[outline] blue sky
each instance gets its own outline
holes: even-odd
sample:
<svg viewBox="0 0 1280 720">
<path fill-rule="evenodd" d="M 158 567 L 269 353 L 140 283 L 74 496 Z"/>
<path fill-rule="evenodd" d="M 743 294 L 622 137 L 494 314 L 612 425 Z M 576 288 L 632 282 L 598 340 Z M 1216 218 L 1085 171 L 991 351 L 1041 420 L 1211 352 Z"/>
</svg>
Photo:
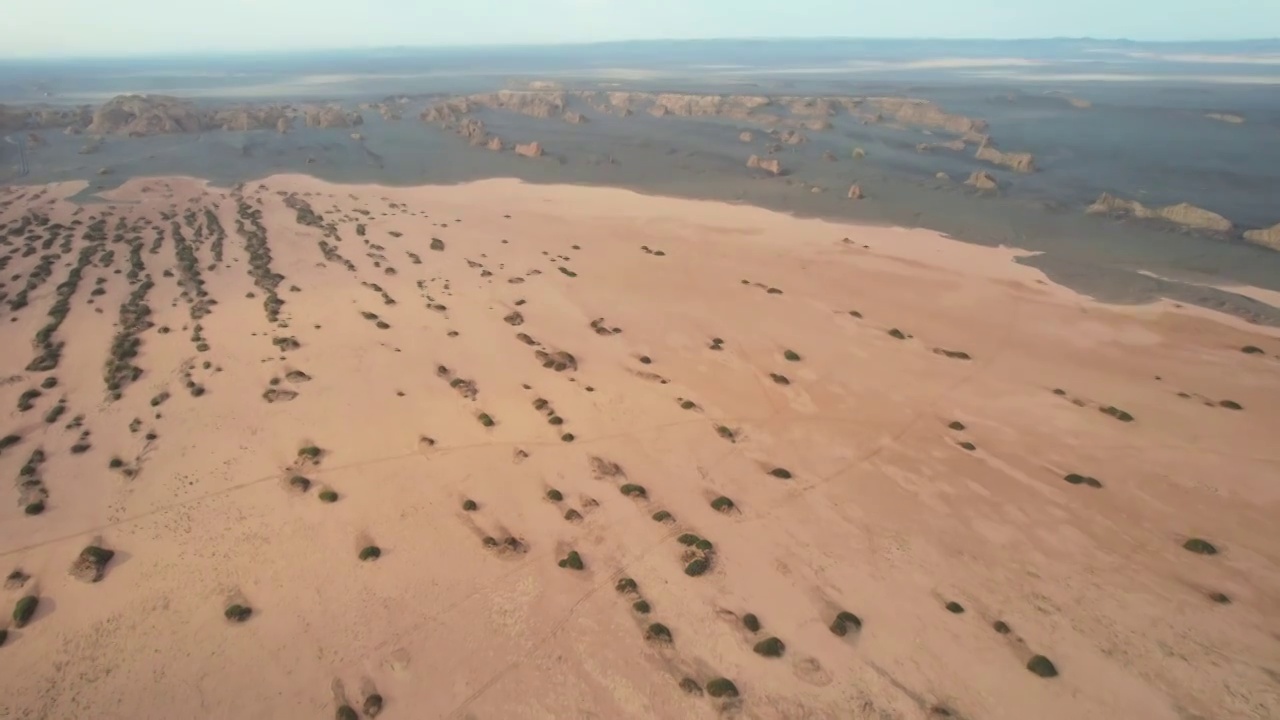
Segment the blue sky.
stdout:
<svg viewBox="0 0 1280 720">
<path fill-rule="evenodd" d="M 1089 37 L 1163 40 L 1260 38 L 1280 36 L 1280 0 L 475 0 L 473 0 L 0 0 L 0 19 L 4 26 L 0 57 L 127 55 L 178 52 L 315 49 L 323 48 L 586 42 L 628 39 L 732 37 L 803 37 L 807 36 L 981 38 Z"/>
</svg>

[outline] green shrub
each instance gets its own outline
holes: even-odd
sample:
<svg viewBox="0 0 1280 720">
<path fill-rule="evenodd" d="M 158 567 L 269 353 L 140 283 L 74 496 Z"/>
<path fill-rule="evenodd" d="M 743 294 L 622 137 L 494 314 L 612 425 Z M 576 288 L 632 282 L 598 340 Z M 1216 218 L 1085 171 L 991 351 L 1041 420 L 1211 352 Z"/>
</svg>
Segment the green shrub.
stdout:
<svg viewBox="0 0 1280 720">
<path fill-rule="evenodd" d="M 572 442 L 575 440 L 575 436 L 571 433 L 564 433 L 560 439 L 564 442 Z"/>
<path fill-rule="evenodd" d="M 945 609 L 954 614 L 961 614 L 965 612 L 965 608 L 960 604 L 954 601 L 950 601 L 945 604 Z"/>
<path fill-rule="evenodd" d="M 471 512 L 476 511 L 478 507 L 477 503 L 473 500 L 467 498 L 462 504 L 462 508 L 464 511 Z"/>
<path fill-rule="evenodd" d="M 632 483 L 628 483 L 620 486 L 619 491 L 624 495 L 630 497 L 638 497 L 643 498 L 647 497 L 647 491 L 643 486 Z"/>
<path fill-rule="evenodd" d="M 1208 596 L 1213 602 L 1220 604 L 1230 604 L 1231 601 L 1229 597 L 1223 593 L 1219 592 L 1211 592 Z"/>
<path fill-rule="evenodd" d="M 660 510 L 652 515 L 652 520 L 659 522 L 666 522 L 671 521 L 674 519 L 671 513 L 665 510 Z"/>
<path fill-rule="evenodd" d="M 1232 400 L 1223 400 L 1218 403 L 1221 407 L 1228 409 L 1235 410 L 1242 410 L 1243 408 L 1240 404 Z"/>
<path fill-rule="evenodd" d="M 45 504 L 41 499 L 27 504 L 24 508 L 24 514 L 31 516 L 38 515 L 44 512 L 45 508 Z"/>
<path fill-rule="evenodd" d="M 318 496 L 321 501 L 327 503 L 334 503 L 339 499 L 339 495 L 335 491 L 329 490 L 321 491 Z"/>
<path fill-rule="evenodd" d="M 1207 541 L 1199 538 L 1190 538 L 1183 544 L 1183 548 L 1193 553 L 1205 555 L 1214 555 L 1218 553 L 1217 549 L 1214 545 Z"/>
<path fill-rule="evenodd" d="M 786 480 L 792 478 L 792 473 L 785 468 L 777 467 L 768 472 L 769 474 L 777 478 Z"/>
<path fill-rule="evenodd" d="M 783 385 L 789 385 L 790 383 L 789 379 L 785 376 L 780 374 L 774 373 L 770 373 L 770 377 L 776 384 Z"/>
<path fill-rule="evenodd" d="M 10 434 L 0 439 L 0 452 L 21 442 L 21 436 L 14 434 Z"/>
<path fill-rule="evenodd" d="M 640 356 L 638 359 L 640 363 L 645 364 L 650 364 L 653 362 L 649 356 Z"/>
<path fill-rule="evenodd" d="M 785 650 L 785 645 L 778 637 L 771 637 L 760 641 L 753 646 L 753 651 L 758 654 L 767 657 L 781 657 Z"/>
<path fill-rule="evenodd" d="M 1042 655 L 1034 655 L 1027 663 L 1026 667 L 1029 671 L 1038 676 L 1044 678 L 1051 678 L 1058 675 L 1056 668 L 1050 660 Z"/>
<path fill-rule="evenodd" d="M 677 537 L 677 542 L 686 546 L 693 546 L 702 539 L 698 536 L 691 533 L 684 533 Z"/>
<path fill-rule="evenodd" d="M 486 428 L 493 427 L 495 423 L 493 419 L 486 413 L 481 413 L 477 418 L 480 423 Z"/>
<path fill-rule="evenodd" d="M 289 483 L 290 486 L 302 492 L 307 492 L 311 485 L 310 479 L 300 475 L 295 475 L 290 478 Z"/>
<path fill-rule="evenodd" d="M 749 613 L 742 617 L 743 624 L 750 632 L 758 632 L 761 628 L 761 624 L 758 618 L 755 614 Z"/>
<path fill-rule="evenodd" d="M 965 425 L 959 421 L 952 421 L 948 426 L 949 429 L 956 431 L 961 431 L 965 430 Z"/>
<path fill-rule="evenodd" d="M 372 693 L 366 697 L 363 703 L 363 710 L 366 715 L 371 718 L 375 718 L 383 710 L 384 699 L 379 693 Z"/>
<path fill-rule="evenodd" d="M 564 498 L 563 494 L 558 490 L 553 488 L 546 491 L 546 498 L 554 502 L 561 502 Z"/>
<path fill-rule="evenodd" d="M 717 678 L 710 681 L 706 684 L 706 693 L 710 696 L 716 698 L 736 698 L 739 694 L 737 687 L 733 682 L 725 678 Z"/>
<path fill-rule="evenodd" d="M 801 360 L 801 356 L 789 349 L 784 352 L 784 358 L 788 361 L 793 362 L 797 362 Z"/>
<path fill-rule="evenodd" d="M 355 710 L 348 705 L 344 704 L 338 707 L 335 713 L 335 720 L 358 720 L 358 716 Z"/>
<path fill-rule="evenodd" d="M 957 444 L 963 449 L 971 452 L 976 450 L 976 445 L 971 442 L 964 441 Z"/>
<path fill-rule="evenodd" d="M 565 520 L 571 522 L 576 522 L 581 520 L 584 518 L 578 510 L 571 508 L 565 512 L 564 517 Z"/>
<path fill-rule="evenodd" d="M 359 559 L 363 561 L 375 560 L 379 558 L 381 554 L 381 549 L 377 546 L 371 545 L 363 548 L 358 555 Z"/>
<path fill-rule="evenodd" d="M 7 640 L 7 635 L 8 631 L 5 629 L 0 629 L 0 648 L 4 645 Z"/>
<path fill-rule="evenodd" d="M 680 403 L 680 407 L 685 410 L 691 410 L 697 407 L 697 406 L 694 402 L 689 400 L 686 400 Z"/>
<path fill-rule="evenodd" d="M 563 418 L 553 414 L 548 419 L 548 423 L 554 426 L 562 425 L 564 421 Z"/>
<path fill-rule="evenodd" d="M 673 641 L 673 637 L 671 631 L 664 625 L 660 623 L 653 623 L 648 626 L 645 635 L 645 639 L 651 641 L 664 642 L 669 643 Z"/>
<path fill-rule="evenodd" d="M 893 328 L 888 331 L 888 333 L 890 336 L 900 340 L 905 340 L 906 338 L 905 334 L 897 328 Z"/>
<path fill-rule="evenodd" d="M 125 465 L 124 461 L 118 457 L 112 457 L 109 462 L 109 469 L 119 469 Z"/>
<path fill-rule="evenodd" d="M 861 630 L 862 622 L 860 618 L 852 613 L 847 611 L 841 611 L 836 617 L 829 628 L 833 634 L 843 637 L 850 631 L 856 632 Z"/>
<path fill-rule="evenodd" d="M 735 442 L 735 434 L 732 429 L 722 425 L 717 425 L 715 429 L 718 434 L 723 438 L 731 442 Z"/>
<path fill-rule="evenodd" d="M 710 568 L 710 562 L 705 558 L 695 558 L 686 565 L 684 571 L 687 576 L 694 577 L 700 576 L 706 573 Z"/>
<path fill-rule="evenodd" d="M 618 580 L 615 585 L 615 590 L 620 593 L 624 594 L 628 593 L 637 592 L 638 588 L 636 581 L 629 577 L 623 577 Z"/>
<path fill-rule="evenodd" d="M 705 553 L 711 552 L 713 549 L 713 544 L 708 539 L 699 539 L 694 545 L 695 548 Z"/>
<path fill-rule="evenodd" d="M 649 614 L 651 610 L 650 604 L 646 601 L 642 599 L 635 601 L 632 606 L 633 610 L 639 614 Z"/>
<path fill-rule="evenodd" d="M 720 496 L 711 501 L 710 505 L 715 510 L 726 513 L 735 509 L 736 507 L 732 500 L 724 496 Z"/>
<path fill-rule="evenodd" d="M 50 376 L 44 379 L 41 383 L 40 387 L 44 389 L 52 389 L 58 385 L 58 381 L 56 377 Z"/>
<path fill-rule="evenodd" d="M 1101 412 L 1123 422 L 1130 422 L 1134 420 L 1134 417 L 1130 414 L 1113 406 L 1108 406 L 1104 408 L 1101 408 Z"/>
<path fill-rule="evenodd" d="M 1256 346 L 1247 345 L 1243 347 L 1242 346 L 1241 351 L 1246 354 L 1264 354 L 1264 350 Z"/>
<path fill-rule="evenodd" d="M 250 607 L 238 604 L 233 604 L 224 609 L 224 616 L 227 620 L 235 622 L 244 622 L 250 617 L 253 611 Z"/>
<path fill-rule="evenodd" d="M 18 600 L 15 606 L 12 614 L 13 626 L 20 629 L 26 626 L 32 618 L 39 604 L 39 599 L 35 596 L 31 595 L 27 595 Z"/>
<path fill-rule="evenodd" d="M 1011 629 L 1009 625 L 1003 621 L 998 620 L 993 623 L 993 629 L 998 633 L 1003 635 L 1011 633 Z"/>
<path fill-rule="evenodd" d="M 298 457 L 304 457 L 311 460 L 317 460 L 322 455 L 322 450 L 316 446 L 306 446 L 298 450 Z"/>
<path fill-rule="evenodd" d="M 585 566 L 579 554 L 575 551 L 570 551 L 567 556 L 559 561 L 558 565 L 562 568 L 576 570 L 583 570 Z"/>
</svg>

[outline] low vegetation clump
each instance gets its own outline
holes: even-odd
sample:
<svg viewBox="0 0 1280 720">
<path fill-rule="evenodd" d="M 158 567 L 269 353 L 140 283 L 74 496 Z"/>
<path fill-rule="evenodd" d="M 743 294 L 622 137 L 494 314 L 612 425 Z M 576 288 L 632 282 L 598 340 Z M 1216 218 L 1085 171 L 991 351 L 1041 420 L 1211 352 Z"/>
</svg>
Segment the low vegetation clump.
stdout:
<svg viewBox="0 0 1280 720">
<path fill-rule="evenodd" d="M 710 568 L 710 562 L 708 558 L 704 557 L 697 557 L 687 563 L 684 570 L 686 575 L 692 577 L 697 577 L 706 573 Z"/>
<path fill-rule="evenodd" d="M 634 611 L 639 614 L 646 615 L 650 613 L 651 609 L 650 604 L 645 600 L 641 599 L 636 601 L 631 605 Z"/>
<path fill-rule="evenodd" d="M 998 633 L 1005 636 L 1011 632 L 1010 626 L 1005 622 L 1001 620 L 998 620 L 993 623 L 993 629 Z"/>
<path fill-rule="evenodd" d="M 495 423 L 491 416 L 486 413 L 482 413 L 477 416 L 477 420 L 479 421 L 481 425 L 487 428 L 494 427 Z"/>
<path fill-rule="evenodd" d="M 615 584 L 615 590 L 620 593 L 623 594 L 633 593 L 638 591 L 638 585 L 635 580 L 629 577 L 622 577 Z"/>
<path fill-rule="evenodd" d="M 582 520 L 583 518 L 582 514 L 577 509 L 570 508 L 565 512 L 564 517 L 565 520 L 571 522 L 577 522 Z"/>
<path fill-rule="evenodd" d="M 1049 659 L 1042 655 L 1034 655 L 1027 663 L 1026 667 L 1029 671 L 1038 676 L 1044 678 L 1051 678 L 1058 675 L 1056 668 Z"/>
<path fill-rule="evenodd" d="M 1183 547 L 1186 550 L 1193 553 L 1205 555 L 1214 555 L 1218 553 L 1218 549 L 1211 543 L 1200 538 L 1190 538 L 1184 542 Z"/>
<path fill-rule="evenodd" d="M 1243 347 L 1242 346 L 1241 351 L 1246 354 L 1263 354 L 1266 352 L 1264 350 L 1256 346 L 1251 345 L 1247 345 Z"/>
<path fill-rule="evenodd" d="M 647 497 L 647 491 L 643 486 L 632 483 L 628 483 L 621 486 L 619 489 L 622 494 L 629 497 L 638 497 L 643 498 Z"/>
<path fill-rule="evenodd" d="M 1083 484 L 1098 489 L 1102 488 L 1102 483 L 1093 477 L 1085 476 L 1075 473 L 1071 473 L 1062 478 L 1070 484 L 1077 485 Z"/>
<path fill-rule="evenodd" d="M 372 693 L 365 698 L 362 706 L 365 715 L 371 718 L 375 718 L 383 710 L 384 699 L 379 693 Z"/>
<path fill-rule="evenodd" d="M 18 600 L 12 613 L 13 627 L 21 629 L 27 625 L 33 617 L 39 604 L 39 598 L 33 595 L 27 595 Z"/>
<path fill-rule="evenodd" d="M 1103 413 L 1123 422 L 1132 422 L 1135 418 L 1129 413 L 1113 406 L 1108 406 L 1100 409 Z"/>
<path fill-rule="evenodd" d="M 36 500 L 25 505 L 24 509 L 24 513 L 29 516 L 33 516 L 42 514 L 46 508 L 45 504 L 43 500 Z"/>
<path fill-rule="evenodd" d="M 692 410 L 697 407 L 696 403 L 690 400 L 685 400 L 680 403 L 680 407 L 685 410 Z"/>
<path fill-rule="evenodd" d="M 968 441 L 964 441 L 959 443 L 958 442 L 958 446 L 967 451 L 972 452 L 976 450 L 976 445 L 973 443 Z"/>
<path fill-rule="evenodd" d="M 360 550 L 358 556 L 361 561 L 377 560 L 381 555 L 381 549 L 375 545 L 369 545 Z"/>
<path fill-rule="evenodd" d="M 354 709 L 348 705 L 344 704 L 338 707 L 335 713 L 335 720 L 358 720 L 358 715 Z"/>
<path fill-rule="evenodd" d="M 698 536 L 691 533 L 684 533 L 677 537 L 677 542 L 683 545 L 692 547 L 702 539 Z"/>
<path fill-rule="evenodd" d="M 701 696 L 703 692 L 701 685 L 695 680 L 689 677 L 685 677 L 680 680 L 679 685 L 680 689 L 690 695 Z"/>
<path fill-rule="evenodd" d="M 565 558 L 561 559 L 558 563 L 559 567 L 567 569 L 578 570 L 583 570 L 585 566 L 583 561 L 578 552 L 574 551 L 570 551 Z"/>
<path fill-rule="evenodd" d="M 575 436 L 571 433 L 564 433 L 560 439 L 564 442 L 572 442 L 575 440 Z"/>
<path fill-rule="evenodd" d="M 312 445 L 298 449 L 298 458 L 305 458 L 314 461 L 319 459 L 323 452 L 319 447 Z"/>
<path fill-rule="evenodd" d="M 706 694 L 714 698 L 735 698 L 739 696 L 739 692 L 736 686 L 732 681 L 725 678 L 716 678 L 706 683 Z"/>
<path fill-rule="evenodd" d="M 1232 400 L 1223 400 L 1218 403 L 1221 407 L 1228 409 L 1235 410 L 1242 410 L 1243 408 L 1240 404 Z"/>
<path fill-rule="evenodd" d="M 789 379 L 785 376 L 777 373 L 770 373 L 770 377 L 776 384 L 783 385 L 789 385 L 790 383 Z"/>
<path fill-rule="evenodd" d="M 801 356 L 793 351 L 789 349 L 783 353 L 784 358 L 788 361 L 793 362 L 797 362 L 801 360 Z"/>
<path fill-rule="evenodd" d="M 710 506 L 715 510 L 719 512 L 726 513 L 731 512 L 736 509 L 736 505 L 732 500 L 725 496 L 719 496 L 711 501 Z"/>
<path fill-rule="evenodd" d="M 326 490 L 319 493 L 318 497 L 320 501 L 327 503 L 335 503 L 339 498 L 339 494 L 332 490 Z"/>
<path fill-rule="evenodd" d="M 832 633 L 842 637 L 846 635 L 851 631 L 856 632 L 861 630 L 862 626 L 862 622 L 860 618 L 851 612 L 845 611 L 841 611 L 833 621 L 829 628 Z"/>
<path fill-rule="evenodd" d="M 552 488 L 546 492 L 546 497 L 553 502 L 561 502 L 564 498 L 563 494 L 557 489 Z"/>
<path fill-rule="evenodd" d="M 70 573 L 75 578 L 84 582 L 96 583 L 104 577 L 107 565 L 115 555 L 114 551 L 93 545 L 84 548 L 71 566 Z"/>
<path fill-rule="evenodd" d="M 953 601 L 949 601 L 944 605 L 946 610 L 954 614 L 961 614 L 965 612 L 965 608 L 957 602 Z"/>
<path fill-rule="evenodd" d="M 718 435 L 723 438 L 731 442 L 736 442 L 736 436 L 733 430 L 724 425 L 717 425 L 715 428 Z"/>
<path fill-rule="evenodd" d="M 906 335 L 902 331 L 897 328 L 893 328 L 888 331 L 888 333 L 890 336 L 900 340 L 906 340 Z"/>
<path fill-rule="evenodd" d="M 40 390 L 33 388 L 23 392 L 18 399 L 17 408 L 20 412 L 26 412 L 34 407 L 33 401 L 38 398 L 43 394 Z"/>
<path fill-rule="evenodd" d="M 477 511 L 478 507 L 477 503 L 473 500 L 469 499 L 465 499 L 462 504 L 462 509 L 468 512 L 472 512 Z"/>
<path fill-rule="evenodd" d="M 673 637 L 671 631 L 664 625 L 660 623 L 653 623 L 648 626 L 645 635 L 645 639 L 651 641 L 669 643 L 673 642 Z"/>
<path fill-rule="evenodd" d="M 240 623 L 246 621 L 252 614 L 252 608 L 239 604 L 233 604 L 224 609 L 224 616 L 227 620 Z"/>
<path fill-rule="evenodd" d="M 311 485 L 311 480 L 301 475 L 294 475 L 289 480 L 289 485 L 293 488 L 301 492 L 307 492 Z"/>
<path fill-rule="evenodd" d="M 972 359 L 968 353 L 961 351 L 955 351 L 942 348 L 935 348 L 933 352 L 951 359 L 966 360 Z"/>
<path fill-rule="evenodd" d="M 9 434 L 0 439 L 0 452 L 21 442 L 21 436 L 16 434 Z"/>
<path fill-rule="evenodd" d="M 786 480 L 793 477 L 791 472 L 784 468 L 777 467 L 769 471 L 769 474 L 777 478 Z"/>
<path fill-rule="evenodd" d="M 948 426 L 949 429 L 956 431 L 962 431 L 966 429 L 966 426 L 962 422 L 958 421 L 952 421 Z"/>
<path fill-rule="evenodd" d="M 765 657 L 781 657 L 785 651 L 785 645 L 778 637 L 770 637 L 756 643 L 753 649 L 755 653 Z"/>
<path fill-rule="evenodd" d="M 743 615 L 742 619 L 743 625 L 750 631 L 754 633 L 759 631 L 761 628 L 761 624 L 758 618 L 755 614 L 750 613 Z"/>
<path fill-rule="evenodd" d="M 665 510 L 661 510 L 656 512 L 652 515 L 652 519 L 657 522 L 668 522 L 675 521 L 671 513 Z"/>
<path fill-rule="evenodd" d="M 1224 593 L 1215 591 L 1208 594 L 1208 597 L 1214 602 L 1220 604 L 1230 604 L 1231 602 L 1230 598 Z"/>
</svg>

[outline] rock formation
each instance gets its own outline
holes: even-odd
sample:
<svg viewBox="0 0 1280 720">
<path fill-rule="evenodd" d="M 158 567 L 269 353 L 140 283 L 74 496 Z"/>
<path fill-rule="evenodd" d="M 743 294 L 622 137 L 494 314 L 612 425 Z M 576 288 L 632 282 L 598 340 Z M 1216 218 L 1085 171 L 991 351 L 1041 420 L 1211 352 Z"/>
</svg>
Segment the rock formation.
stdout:
<svg viewBox="0 0 1280 720">
<path fill-rule="evenodd" d="M 859 185 L 854 183 L 849 189 L 847 196 L 850 199 L 858 200 L 864 198 L 864 194 Z"/>
<path fill-rule="evenodd" d="M 159 95 L 121 95 L 105 103 L 94 112 L 88 131 L 95 134 L 104 135 L 116 134 L 138 137 L 162 134 L 197 132 L 201 129 L 200 118 L 193 103 L 174 97 Z"/>
<path fill-rule="evenodd" d="M 309 106 L 302 109 L 306 127 L 327 128 L 352 128 L 363 124 L 363 117 L 357 112 L 349 112 L 336 105 L 327 105 L 323 106 Z"/>
<path fill-rule="evenodd" d="M 581 124 L 587 122 L 587 118 L 580 113 L 573 111 L 566 111 L 562 117 L 563 120 L 571 124 Z"/>
<path fill-rule="evenodd" d="M 852 155 L 853 159 L 862 159 L 866 157 L 866 153 L 864 149 L 860 147 L 858 147 L 853 150 Z"/>
<path fill-rule="evenodd" d="M 281 134 L 286 134 L 291 128 L 290 120 L 286 117 L 280 117 L 276 124 L 276 131 Z"/>
<path fill-rule="evenodd" d="M 974 171 L 964 183 L 981 190 L 999 190 L 999 184 L 995 177 L 986 171 Z"/>
<path fill-rule="evenodd" d="M 978 148 L 975 154 L 975 158 L 1006 167 L 1018 172 L 1027 173 L 1035 171 L 1034 157 L 1030 153 L 1022 152 L 1003 152 L 995 148 L 990 139 L 986 137 Z"/>
<path fill-rule="evenodd" d="M 1102 214 L 1116 216 L 1129 216 L 1140 219 L 1157 220 L 1194 230 L 1221 233 L 1229 233 L 1233 227 L 1231 222 L 1219 214 L 1185 203 L 1155 208 L 1150 208 L 1136 201 L 1119 198 L 1104 192 L 1095 202 L 1085 210 L 1090 214 Z"/>
<path fill-rule="evenodd" d="M 0 103 L 0 134 L 23 130 L 34 130 L 68 128 L 74 128 L 78 131 L 88 126 L 92 119 L 93 112 L 91 107 L 86 105 L 69 108 L 40 105 L 24 107 L 7 106 Z"/>
<path fill-rule="evenodd" d="M 484 145 L 488 142 L 487 135 L 487 131 L 484 123 L 480 120 L 472 118 L 467 118 L 460 123 L 457 129 L 458 134 L 462 135 L 472 145 Z"/>
<path fill-rule="evenodd" d="M 499 152 L 503 150 L 503 141 L 498 136 L 493 136 L 487 141 L 486 147 L 490 150 Z"/>
<path fill-rule="evenodd" d="M 539 142 L 534 141 L 526 144 L 516 144 L 514 149 L 516 153 L 523 156 L 533 158 L 543 156 L 543 149 Z"/>
<path fill-rule="evenodd" d="M 751 155 L 746 163 L 749 168 L 764 170 L 775 176 L 781 175 L 783 171 L 779 160 L 775 159 L 762 159 L 756 155 Z"/>
<path fill-rule="evenodd" d="M 739 139 L 741 142 L 748 143 L 752 142 L 754 138 L 753 134 L 749 131 L 744 131 L 739 134 Z"/>
<path fill-rule="evenodd" d="M 1081 109 L 1087 109 L 1092 107 L 1092 103 L 1090 101 L 1082 99 L 1070 97 L 1065 97 L 1066 101 L 1073 107 Z"/>
<path fill-rule="evenodd" d="M 518 91 L 504 90 L 494 93 L 470 95 L 465 99 L 472 103 L 486 107 L 513 112 L 536 118 L 544 118 L 563 117 L 566 112 L 566 96 L 564 92 L 528 91 Z"/>
<path fill-rule="evenodd" d="M 1245 240 L 1251 243 L 1274 250 L 1280 251 L 1280 223 L 1268 228 L 1251 230 L 1245 232 L 1243 236 Z"/>
<path fill-rule="evenodd" d="M 949 175 L 944 172 L 940 171 L 935 174 L 935 178 L 939 180 L 949 182 L 951 179 Z"/>
<path fill-rule="evenodd" d="M 219 129 L 237 131 L 247 131 L 276 128 L 278 130 L 280 121 L 287 121 L 286 108 L 272 105 L 266 106 L 240 106 L 208 111 L 201 116 L 200 125 L 202 130 Z"/>
<path fill-rule="evenodd" d="M 1222 113 L 1215 113 L 1207 113 L 1205 117 L 1227 123 L 1232 124 L 1241 124 L 1245 122 L 1245 118 L 1236 114 Z"/>
<path fill-rule="evenodd" d="M 964 151 L 965 147 L 965 142 L 961 139 L 954 139 L 949 141 L 936 143 L 920 143 L 916 145 L 916 151 L 923 154 L 931 152 L 935 149 L 942 149 L 960 152 Z"/>
</svg>

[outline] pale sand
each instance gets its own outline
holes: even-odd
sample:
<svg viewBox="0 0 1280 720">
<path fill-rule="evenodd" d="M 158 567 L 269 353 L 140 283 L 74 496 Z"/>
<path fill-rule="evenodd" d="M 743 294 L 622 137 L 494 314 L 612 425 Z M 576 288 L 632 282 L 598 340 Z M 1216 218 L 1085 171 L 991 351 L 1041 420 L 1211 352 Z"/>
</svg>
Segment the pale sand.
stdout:
<svg viewBox="0 0 1280 720">
<path fill-rule="evenodd" d="M 296 175 L 246 185 L 249 203 L 261 203 L 289 328 L 268 324 L 228 192 L 188 179 L 134 180 L 113 194 L 115 219 L 179 211 L 214 201 L 227 233 L 225 262 L 202 274 L 216 305 L 202 322 L 210 351 L 196 352 L 187 302 L 179 298 L 172 241 L 141 255 L 156 285 L 148 299 L 157 326 L 142 333 L 141 378 L 108 403 L 102 371 L 127 285 L 129 245 L 115 242 L 113 267 L 89 266 L 56 337 L 68 343 L 55 372 L 26 373 L 33 338 L 83 240 L 16 314 L 5 307 L 1 403 L 21 443 L 0 455 L 8 478 L 41 446 L 48 510 L 28 518 L 13 493 L 0 507 L 0 554 L 32 576 L 25 588 L 3 590 L 4 614 L 24 592 L 42 598 L 34 620 L 0 647 L 0 718 L 333 718 L 335 686 L 358 708 L 371 687 L 387 699 L 383 718 L 851 718 L 925 718 L 937 705 L 964 719 L 1263 718 L 1280 715 L 1280 484 L 1280 336 L 1207 311 L 1099 306 L 1012 262 L 1017 252 L 968 246 L 926 231 L 846 226 L 723 204 L 649 197 L 612 189 L 526 185 L 505 180 L 409 189 L 331 185 Z M 354 273 L 321 256 L 319 229 L 299 225 L 276 191 L 301 192 L 337 231 Z M 69 223 L 74 206 L 61 200 L 84 185 L 4 190 L 4 221 L 36 208 Z M 99 584 L 80 583 L 66 572 L 80 548 L 93 541 L 118 552 Z M 712 572 L 686 577 L 676 535 L 688 530 L 715 542 Z M 306 495 L 285 487 L 297 449 L 312 441 L 327 451 Z M 732 678 L 742 695 L 732 704 L 683 693 L 679 679 Z M 544 370 L 518 332 L 577 356 L 578 372 Z M 266 404 L 268 381 L 296 368 L 310 374 L 293 402 Z M 618 479 L 592 477 L 591 455 L 617 462 L 649 500 L 622 497 Z M 3 276 L 10 298 L 21 288 L 43 251 L 12 259 Z M 527 542 L 527 554 L 503 555 L 482 547 L 482 536 L 510 534 Z M 632 576 L 653 612 L 642 618 L 613 584 Z M 827 629 L 839 608 L 859 614 L 864 628 L 841 639 Z M 49 374 L 61 381 L 20 414 L 16 398 Z M 436 375 L 439 364 L 477 383 L 474 402 Z M 1044 680 L 1023 668 L 1033 652 L 1049 656 L 1061 675 Z M 78 413 L 92 432 L 89 452 L 69 453 L 80 432 L 63 428 Z M 787 646 L 779 660 L 753 654 L 754 641 L 776 634 Z M 672 629 L 672 646 L 645 642 L 644 627 L 655 620 Z M 1181 549 L 1188 535 L 1211 539 L 1221 553 L 1205 557 Z M 252 605 L 255 614 L 241 626 L 222 618 L 233 599 Z M 540 396 L 567 422 L 555 429 L 531 405 Z M 181 386 L 184 362 L 208 392 L 195 398 Z M 133 480 L 107 468 L 112 455 L 141 466 Z M 582 553 L 585 572 L 556 567 L 570 548 Z M 722 493 L 741 511 L 723 516 L 707 504 Z M 63 396 L 69 409 L 53 426 L 40 419 Z M 1068 472 L 1099 478 L 1103 489 L 1063 482 Z M 291 334 L 303 347 L 281 354 L 270 339 Z M 764 625 L 754 636 L 735 618 L 751 611 Z M 1099 409 L 1113 404 L 1137 417 L 1124 424 Z M 376 563 L 355 557 L 370 542 L 384 548 Z M 598 336 L 589 325 L 598 317 L 622 334 Z M 972 361 L 943 358 L 933 347 L 969 352 Z M 670 527 L 649 518 L 664 508 L 680 521 Z M 1224 398 L 1243 403 L 1243 412 L 1205 405 Z M 322 486 L 342 494 L 335 505 L 317 500 Z M 202 268 L 213 262 L 208 236 L 198 250 Z M 156 410 L 148 400 L 166 388 L 173 396 Z M 735 430 L 735 444 L 716 435 L 718 423 Z M 107 278 L 105 296 L 88 295 L 98 277 Z M 526 320 L 517 328 L 502 319 L 516 308 Z M 381 331 L 361 311 L 376 313 L 392 327 Z M 570 507 L 586 516 L 578 525 L 561 518 Z"/>
</svg>

